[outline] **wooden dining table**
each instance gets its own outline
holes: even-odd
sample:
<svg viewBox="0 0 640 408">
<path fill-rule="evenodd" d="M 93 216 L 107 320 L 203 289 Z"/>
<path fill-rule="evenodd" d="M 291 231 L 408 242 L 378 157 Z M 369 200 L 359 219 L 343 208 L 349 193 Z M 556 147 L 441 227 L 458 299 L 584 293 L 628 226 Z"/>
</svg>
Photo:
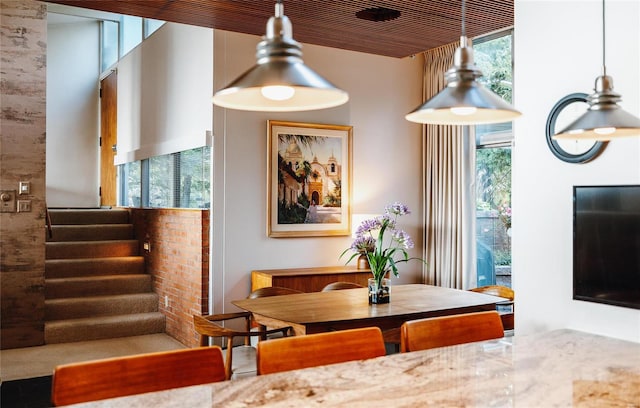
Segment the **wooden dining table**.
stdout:
<svg viewBox="0 0 640 408">
<path fill-rule="evenodd" d="M 405 321 L 431 317 L 489 310 L 495 310 L 496 303 L 506 300 L 502 298 L 474 292 L 421 284 L 409 284 L 405 285 L 393 285 L 391 289 L 391 302 L 386 304 L 368 304 L 368 288 L 306 293 L 231 301 L 236 306 L 253 314 L 256 322 L 269 328 L 292 327 L 295 335 L 299 335 L 372 326 L 377 326 L 382 330 L 386 342 L 399 344 L 399 328 Z"/>
<path fill-rule="evenodd" d="M 367 360 L 361 360 L 202 385 L 79 404 L 77 408 L 196 407 L 254 408 L 259 407 L 283 408 L 344 407 L 354 408 L 429 407 L 567 407 L 584 408 L 607 407 L 640 407 L 640 344 L 578 331 L 563 329 L 501 339 L 385 356 Z"/>
</svg>

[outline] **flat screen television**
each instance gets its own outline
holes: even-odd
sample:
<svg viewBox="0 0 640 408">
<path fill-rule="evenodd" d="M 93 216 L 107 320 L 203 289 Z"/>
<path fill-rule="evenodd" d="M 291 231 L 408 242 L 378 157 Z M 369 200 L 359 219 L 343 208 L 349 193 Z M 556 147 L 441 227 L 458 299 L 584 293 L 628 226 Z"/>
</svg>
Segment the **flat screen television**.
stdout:
<svg viewBox="0 0 640 408">
<path fill-rule="evenodd" d="M 574 186 L 573 285 L 573 299 L 601 303 L 631 308 L 640 309 L 640 185 L 619 185 L 617 186 Z"/>
</svg>

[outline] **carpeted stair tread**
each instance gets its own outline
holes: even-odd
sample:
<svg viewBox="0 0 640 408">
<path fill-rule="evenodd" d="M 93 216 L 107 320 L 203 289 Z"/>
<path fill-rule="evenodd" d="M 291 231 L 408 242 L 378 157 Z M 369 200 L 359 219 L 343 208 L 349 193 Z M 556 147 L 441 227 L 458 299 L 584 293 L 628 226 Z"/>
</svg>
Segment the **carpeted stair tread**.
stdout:
<svg viewBox="0 0 640 408">
<path fill-rule="evenodd" d="M 90 296 L 78 298 L 71 298 L 53 299 L 45 300 L 45 321 L 73 319 L 83 318 L 95 316 L 104 316 L 158 312 L 158 296 L 154 293 L 139 293 L 137 294 L 114 295 L 108 296 Z"/>
<path fill-rule="evenodd" d="M 126 256 L 124 257 L 88 258 L 66 259 L 47 259 L 45 262 L 45 278 L 48 279 L 89 276 L 114 275 L 129 274 L 140 274 L 145 273 L 144 266 L 144 257 L 140 256 Z"/>
<path fill-rule="evenodd" d="M 133 239 L 133 224 L 88 224 L 86 225 L 53 225 L 51 229 L 52 231 L 51 237 L 47 234 L 47 242 L 82 241 L 120 240 Z"/>
<path fill-rule="evenodd" d="M 89 277 L 79 277 L 52 279 L 45 279 L 45 299 L 54 299 L 87 296 L 98 296 L 152 292 L 151 276 L 146 274 L 135 274 L 133 275 L 113 275 Z"/>
<path fill-rule="evenodd" d="M 65 242 L 47 242 L 45 250 L 46 259 L 71 259 L 97 257 L 111 257 L 132 256 L 139 255 L 138 240 L 105 240 L 103 241 L 87 241 Z"/>
<path fill-rule="evenodd" d="M 140 254 L 139 241 L 135 239 L 134 227 L 130 222 L 129 210 L 124 209 L 49 209 L 48 214 L 51 221 L 51 238 L 47 233 L 45 271 L 45 343 L 50 344 L 133 336 L 165 332 L 165 316 L 158 312 L 159 302 L 158 295 L 153 292 L 151 276 L 145 273 L 145 259 Z"/>
<path fill-rule="evenodd" d="M 128 210 L 122 209 L 48 209 L 48 212 L 52 225 L 59 225 L 63 224 L 67 225 L 72 224 L 124 224 L 129 223 L 129 214 Z"/>
<path fill-rule="evenodd" d="M 153 312 L 151 313 L 143 313 L 73 319 L 45 322 L 45 343 L 50 344 L 123 337 L 133 336 L 157 333 L 163 333 L 165 330 L 165 318 L 160 312 Z"/>
</svg>

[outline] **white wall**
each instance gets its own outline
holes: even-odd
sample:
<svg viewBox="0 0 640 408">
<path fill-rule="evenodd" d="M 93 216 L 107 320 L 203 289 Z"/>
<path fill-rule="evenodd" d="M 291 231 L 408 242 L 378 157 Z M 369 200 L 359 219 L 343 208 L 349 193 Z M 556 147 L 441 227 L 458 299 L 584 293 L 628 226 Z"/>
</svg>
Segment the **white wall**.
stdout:
<svg viewBox="0 0 640 408">
<path fill-rule="evenodd" d="M 325 110 L 293 113 L 260 113 L 214 108 L 214 191 L 212 252 L 214 309 L 216 313 L 233 308 L 229 301 L 247 296 L 250 289 L 250 271 L 256 269 L 287 268 L 338 265 L 345 263 L 337 258 L 351 243 L 351 237 L 289 238 L 270 238 L 266 236 L 266 197 L 267 119 L 353 126 L 353 213 L 381 213 L 386 205 L 398 200 L 407 204 L 414 213 L 399 220 L 416 242 L 416 249 L 422 246 L 421 147 L 421 126 L 405 121 L 404 116 L 421 102 L 421 59 L 397 59 L 309 45 L 303 47 L 305 63 L 338 86 L 348 91 L 351 99 L 346 105 Z M 218 91 L 255 63 L 255 49 L 260 37 L 221 31 L 214 31 L 214 87 Z M 402 265 L 398 283 L 420 282 L 421 267 L 419 261 Z M 415 250 L 412 256 L 420 256 L 419 250 Z"/>
<path fill-rule="evenodd" d="M 515 122 L 515 146 L 513 152 L 513 286 L 517 296 L 517 332 L 522 333 L 566 327 L 640 342 L 640 311 L 631 309 L 572 300 L 572 186 L 586 184 L 640 184 L 640 137 L 611 141 L 601 156 L 587 164 L 567 164 L 556 159 L 546 145 L 544 128 L 549 111 L 560 98 L 574 92 L 592 93 L 595 79 L 601 73 L 602 57 L 601 1 L 552 1 L 515 0 L 515 104 L 524 116 Z M 622 107 L 640 117 L 640 3 L 636 0 L 606 2 L 607 71 L 614 79 L 615 90 L 623 96 Z"/>
<path fill-rule="evenodd" d="M 211 130 L 212 112 L 211 98 L 213 91 L 213 33 L 211 29 L 168 22 L 118 62 L 118 153 L 115 159 L 116 164 L 129 162 L 204 146 L 210 143 L 207 132 Z"/>
<path fill-rule="evenodd" d="M 77 18 L 73 23 L 48 25 L 47 64 L 47 102 L 46 113 L 47 117 L 46 166 L 46 199 L 48 207 L 99 207 L 98 189 L 99 185 L 99 102 L 98 98 L 99 84 L 99 23 L 94 20 Z"/>
</svg>

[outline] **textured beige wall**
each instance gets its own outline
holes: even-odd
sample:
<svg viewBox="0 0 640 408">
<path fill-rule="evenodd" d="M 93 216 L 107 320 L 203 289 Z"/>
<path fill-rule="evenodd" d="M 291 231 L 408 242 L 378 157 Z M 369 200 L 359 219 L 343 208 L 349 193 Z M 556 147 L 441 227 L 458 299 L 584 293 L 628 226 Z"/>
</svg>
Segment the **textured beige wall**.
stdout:
<svg viewBox="0 0 640 408">
<path fill-rule="evenodd" d="M 0 93 L 0 189 L 5 190 L 17 190 L 19 181 L 29 181 L 31 185 L 31 194 L 19 198 L 31 200 L 32 211 L 20 213 L 0 213 L 0 220 L 1 348 L 12 348 L 44 344 L 44 274 L 45 252 L 45 166 L 46 78 L 46 48 L 47 36 L 46 3 L 29 0 L 1 0 L 0 5 Z"/>
</svg>

